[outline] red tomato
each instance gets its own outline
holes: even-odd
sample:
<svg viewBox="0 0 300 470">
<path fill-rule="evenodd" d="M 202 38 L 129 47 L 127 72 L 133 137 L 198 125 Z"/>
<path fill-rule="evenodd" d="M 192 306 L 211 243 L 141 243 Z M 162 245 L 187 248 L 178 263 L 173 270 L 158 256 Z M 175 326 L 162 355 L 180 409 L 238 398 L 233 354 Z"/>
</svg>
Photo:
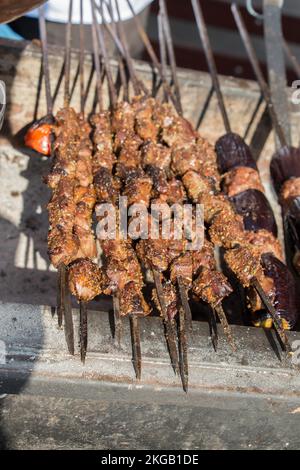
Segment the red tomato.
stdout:
<svg viewBox="0 0 300 470">
<path fill-rule="evenodd" d="M 51 138 L 52 126 L 49 124 L 42 124 L 38 125 L 34 124 L 27 132 L 25 136 L 25 145 L 30 148 L 44 155 L 49 156 L 51 155 Z"/>
</svg>

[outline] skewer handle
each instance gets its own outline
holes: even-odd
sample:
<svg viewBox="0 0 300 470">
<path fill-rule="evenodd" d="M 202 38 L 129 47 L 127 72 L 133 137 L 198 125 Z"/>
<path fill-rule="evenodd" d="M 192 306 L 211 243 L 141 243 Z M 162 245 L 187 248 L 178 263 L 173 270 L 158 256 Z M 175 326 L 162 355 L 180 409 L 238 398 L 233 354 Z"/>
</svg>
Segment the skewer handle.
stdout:
<svg viewBox="0 0 300 470">
<path fill-rule="evenodd" d="M 280 124 L 276 113 L 274 109 L 270 92 L 268 85 L 263 75 L 258 59 L 240 11 L 237 5 L 233 4 L 231 7 L 234 18 L 248 55 L 258 82 L 265 101 L 268 107 L 269 112 L 272 122 L 274 128 L 279 139 L 281 146 L 283 147 L 287 146 L 287 141 L 283 130 Z"/>
</svg>

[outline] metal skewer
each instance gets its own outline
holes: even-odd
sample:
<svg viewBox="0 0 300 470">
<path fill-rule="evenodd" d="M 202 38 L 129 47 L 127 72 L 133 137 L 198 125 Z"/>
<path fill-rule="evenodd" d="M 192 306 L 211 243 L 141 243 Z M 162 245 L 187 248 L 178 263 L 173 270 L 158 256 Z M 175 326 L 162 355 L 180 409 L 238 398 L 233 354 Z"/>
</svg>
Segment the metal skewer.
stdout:
<svg viewBox="0 0 300 470">
<path fill-rule="evenodd" d="M 100 113 L 103 112 L 103 90 L 101 73 L 100 56 L 99 44 L 98 39 L 97 28 L 97 24 L 95 14 L 95 4 L 93 0 L 91 0 L 91 5 L 93 18 L 92 29 L 93 47 L 96 75 L 97 99 L 98 97 L 99 109 Z M 122 321 L 120 316 L 119 303 L 119 296 L 118 292 L 113 295 L 113 302 L 114 324 L 115 330 L 114 334 L 117 345 L 120 347 L 122 335 Z"/>
<path fill-rule="evenodd" d="M 68 287 L 68 282 L 67 269 L 65 265 L 60 265 L 58 269 L 58 296 L 57 300 L 58 322 L 59 326 L 62 326 L 62 321 L 64 317 L 64 324 L 65 336 L 68 349 L 70 354 L 74 356 L 74 332 L 72 312 L 71 301 L 70 295 Z"/>
<path fill-rule="evenodd" d="M 116 91 L 114 85 L 110 66 L 105 42 L 104 39 L 103 31 L 96 18 L 95 5 L 95 0 L 92 0 L 93 10 L 93 21 L 96 22 L 96 27 L 100 48 L 103 58 L 106 73 L 109 89 L 110 97 L 110 101 L 113 109 L 117 102 L 117 98 Z M 105 21 L 103 11 L 103 1 L 101 0 L 100 3 L 100 9 L 102 21 L 103 25 Z"/>
<path fill-rule="evenodd" d="M 300 64 L 297 59 L 289 45 L 287 41 L 285 40 L 283 40 L 283 44 L 284 50 L 294 69 L 294 70 L 298 77 L 300 77 Z"/>
<path fill-rule="evenodd" d="M 69 5 L 68 22 L 66 27 L 65 50 L 65 79 L 64 102 L 64 106 L 67 107 L 69 106 L 70 96 L 70 79 L 71 57 L 71 43 L 72 21 L 73 0 L 70 0 Z"/>
<path fill-rule="evenodd" d="M 231 128 L 224 102 L 223 96 L 221 89 L 216 66 L 209 38 L 208 33 L 200 3 L 196 0 L 191 0 L 193 7 L 199 32 L 201 38 L 203 42 L 204 50 L 210 71 L 217 96 L 218 103 L 222 116 L 225 128 L 227 133 L 231 133 Z M 259 77 L 259 81 L 262 86 L 262 91 L 267 95 L 265 99 L 271 105 L 270 96 L 267 84 L 264 79 L 257 60 L 255 54 L 254 50 L 250 42 L 249 36 L 246 40 L 247 42 L 247 48 L 252 59 L 255 63 L 255 69 L 258 73 Z M 258 293 L 266 308 L 273 318 L 274 307 L 273 306 L 265 294 L 261 286 Z M 226 317 L 222 309 L 217 312 L 221 322 L 221 317 L 223 322 Z M 228 328 L 226 325 L 226 331 L 224 330 L 230 343 L 232 342 L 232 337 L 228 333 Z M 273 108 L 272 113 L 275 117 L 277 127 L 280 127 Z M 242 27 L 244 38 L 247 34 L 245 28 Z M 258 280 L 256 278 L 255 281 L 256 285 L 260 285 Z M 281 129 L 282 138 L 285 139 L 283 131 Z M 274 325 L 277 330 L 276 323 L 276 319 Z M 232 8 L 234 12 L 234 4 Z M 262 296 L 264 293 L 264 299 Z"/>
<path fill-rule="evenodd" d="M 175 90 L 175 95 L 177 102 L 178 113 L 181 115 L 183 114 L 180 90 L 177 73 L 177 68 L 175 56 L 175 52 L 172 37 L 169 19 L 167 10 L 165 0 L 160 0 L 160 6 L 162 22 L 169 58 L 173 79 Z"/>
<path fill-rule="evenodd" d="M 186 333 L 186 321 L 184 308 L 180 305 L 179 312 L 179 325 L 178 329 L 179 339 L 179 356 L 180 372 L 183 389 L 187 394 L 188 391 L 188 381 L 189 377 L 188 364 L 188 347 Z"/>
<path fill-rule="evenodd" d="M 132 347 L 133 357 L 133 363 L 137 379 L 141 379 L 141 355 L 140 332 L 140 327 L 139 316 L 132 314 L 129 318 L 131 330 Z M 110 92 L 112 99 L 112 107 L 114 108 L 117 103 L 117 97 L 112 78 L 111 70 L 106 50 L 103 34 L 100 28 L 98 26 L 98 37 L 100 46 L 103 56 L 106 74 L 107 74 L 108 78 Z M 117 340 L 120 345 L 122 326 L 119 308 L 119 298 L 114 298 L 113 302 L 114 306 L 115 330 Z M 105 21 L 103 10 L 103 1 L 101 0 L 100 9 L 103 24 Z M 95 10 L 95 1 L 93 0 L 93 15 L 96 19 Z M 123 49 L 126 50 L 126 45 L 121 41 Z"/>
<path fill-rule="evenodd" d="M 211 340 L 215 351 L 217 351 L 218 347 L 218 330 L 217 325 L 216 314 L 215 309 L 211 308 L 210 309 L 209 316 L 209 320 L 211 331 Z"/>
<path fill-rule="evenodd" d="M 83 116 L 84 116 L 85 94 L 84 69 L 84 35 L 83 12 L 83 0 L 80 0 L 80 45 L 79 62 L 80 84 L 80 109 Z M 80 301 L 80 327 L 79 331 L 80 345 L 80 350 L 81 362 L 85 363 L 87 349 L 88 339 L 88 303 L 84 301 Z"/>
<path fill-rule="evenodd" d="M 169 86 L 167 81 L 163 70 L 161 64 L 160 64 L 152 45 L 143 27 L 138 16 L 137 16 L 130 0 L 127 0 L 127 3 L 133 15 L 134 20 L 139 34 L 141 38 L 154 65 L 158 70 L 163 82 L 163 86 L 166 92 L 169 96 L 172 101 L 177 112 L 180 114 L 180 109 L 178 109 L 177 102 L 176 98 L 175 98 L 170 86 Z"/>
<path fill-rule="evenodd" d="M 176 334 L 174 326 L 168 317 L 161 280 L 160 273 L 152 267 L 153 276 L 158 298 L 160 304 L 162 316 L 166 331 L 166 339 L 170 357 L 172 366 L 175 374 L 179 374 L 180 372 L 179 366 L 177 349 L 176 342 Z"/>
<path fill-rule="evenodd" d="M 236 352 L 236 347 L 233 336 L 231 328 L 226 317 L 226 315 L 223 308 L 221 304 L 214 306 L 214 309 L 217 314 L 221 324 L 226 337 L 228 342 L 232 348 L 233 352 Z"/>
<path fill-rule="evenodd" d="M 96 73 L 96 81 L 97 97 L 99 109 L 100 114 L 103 110 L 103 91 L 101 73 L 100 56 L 98 38 L 97 32 L 96 21 L 94 21 L 94 5 L 93 0 L 90 0 L 91 4 L 92 12 L 93 16 L 92 29 L 93 53 Z"/>
<path fill-rule="evenodd" d="M 124 52 L 125 58 L 134 89 L 134 94 L 138 95 L 142 92 L 148 95 L 149 93 L 147 89 L 141 81 L 137 77 L 134 69 L 133 62 L 131 58 L 130 54 L 121 19 L 121 16 L 118 3 L 118 0 L 115 0 L 116 9 L 117 13 L 117 27 L 122 47 Z"/>
<path fill-rule="evenodd" d="M 270 304 L 269 300 L 257 279 L 255 277 L 252 281 L 252 284 L 259 295 L 262 301 L 267 309 L 271 315 L 275 328 L 281 340 L 282 344 L 284 348 L 287 352 L 291 352 L 292 350 L 291 346 L 288 339 L 280 318 L 272 304 Z"/>
<path fill-rule="evenodd" d="M 137 315 L 129 315 L 130 327 L 131 331 L 132 349 L 133 357 L 132 361 L 134 366 L 136 377 L 139 381 L 141 378 L 141 363 L 142 365 L 141 356 L 141 349 L 140 328 L 140 324 L 139 319 Z"/>
<path fill-rule="evenodd" d="M 282 147 L 287 147 L 287 142 L 284 131 L 280 124 L 273 106 L 271 94 L 268 85 L 265 80 L 262 72 L 253 46 L 240 11 L 236 4 L 233 4 L 231 8 L 235 20 L 241 37 L 247 52 L 263 95 L 268 108 L 271 120 Z M 271 316 L 276 330 L 286 350 L 291 352 L 291 347 L 279 316 L 263 290 L 257 279 L 253 279 L 252 283 Z"/>
<path fill-rule="evenodd" d="M 103 24 L 113 40 L 121 56 L 125 58 L 125 53 L 122 45 L 120 40 L 118 36 L 113 9 L 112 6 L 112 0 L 103 0 L 103 2 L 111 18 L 111 25 L 106 22 Z M 96 3 L 96 8 L 100 13 L 100 7 Z"/>
<path fill-rule="evenodd" d="M 233 4 L 231 7 L 234 18 L 244 45 L 246 49 L 248 56 L 252 66 L 266 103 L 267 104 L 270 116 L 273 126 L 280 141 L 281 146 L 283 147 L 287 146 L 287 141 L 283 130 L 280 124 L 273 106 L 272 100 L 270 92 L 268 85 L 265 80 L 253 46 L 240 11 L 236 4 Z"/>
<path fill-rule="evenodd" d="M 81 113 L 84 113 L 85 97 L 85 92 L 84 71 L 84 40 L 85 42 L 84 34 L 83 13 L 83 0 L 80 0 L 80 44 L 79 63 L 80 85 L 80 107 Z"/>
<path fill-rule="evenodd" d="M 40 34 L 42 45 L 42 51 L 43 69 L 45 81 L 46 102 L 47 104 L 47 114 L 52 115 L 53 108 L 53 103 L 51 95 L 50 75 L 49 71 L 48 48 L 47 33 L 46 29 L 45 12 L 45 6 L 39 7 L 39 26 Z"/>
<path fill-rule="evenodd" d="M 80 301 L 80 329 L 79 333 L 80 341 L 80 352 L 81 360 L 84 365 L 85 362 L 87 349 L 88 339 L 88 316 L 87 303 L 83 301 Z"/>
<path fill-rule="evenodd" d="M 182 278 L 178 276 L 177 281 L 178 290 L 181 304 L 179 310 L 178 340 L 179 344 L 179 366 L 183 388 L 186 392 L 188 388 L 188 346 L 186 325 L 190 336 L 192 333 L 192 315 L 190 307 L 186 288 Z M 168 53 L 171 62 L 171 48 L 173 51 L 172 61 L 173 65 L 171 69 L 173 82 L 178 84 L 176 64 L 171 34 L 169 29 L 166 28 L 167 16 L 166 8 L 163 9 L 160 1 L 160 10 L 158 18 L 159 36 L 159 43 L 163 75 L 161 76 L 162 84 L 164 83 L 164 77 L 166 77 L 167 53 L 166 45 L 168 48 Z M 182 110 L 180 93 L 176 94 L 177 104 L 178 113 L 182 115 Z M 164 87 L 164 100 L 168 101 L 169 96 Z M 162 301 L 164 302 L 163 296 Z"/>
<path fill-rule="evenodd" d="M 67 345 L 70 354 L 74 355 L 74 329 L 70 294 L 68 286 L 68 273 L 65 265 L 60 265 L 58 268 L 58 303 L 57 307 L 58 311 L 58 323 L 61 327 L 63 316 L 64 318 L 64 326 Z M 65 79 L 64 102 L 65 107 L 69 107 L 69 97 L 70 75 L 70 66 L 71 44 L 71 30 L 72 14 L 73 0 L 70 0 L 68 22 L 66 32 L 65 61 L 65 69 L 64 73 Z"/>
<path fill-rule="evenodd" d="M 159 47 L 160 51 L 160 60 L 162 67 L 164 75 L 166 76 L 167 58 L 167 53 L 166 49 L 165 38 L 163 22 L 163 17 L 160 11 L 157 18 L 158 26 Z M 163 97 L 163 101 L 166 102 L 168 101 L 168 95 L 165 89 L 164 90 Z"/>
</svg>

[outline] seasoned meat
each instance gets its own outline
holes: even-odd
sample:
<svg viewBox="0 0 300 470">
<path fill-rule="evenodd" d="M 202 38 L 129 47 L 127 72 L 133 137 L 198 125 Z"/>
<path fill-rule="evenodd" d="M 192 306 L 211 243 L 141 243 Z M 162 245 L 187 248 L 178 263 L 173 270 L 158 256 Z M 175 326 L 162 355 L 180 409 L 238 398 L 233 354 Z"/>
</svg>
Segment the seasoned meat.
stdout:
<svg viewBox="0 0 300 470">
<path fill-rule="evenodd" d="M 95 298 L 98 294 L 99 296 L 102 292 L 102 286 L 103 280 L 101 271 L 99 267 L 89 259 L 78 259 L 73 263 L 69 266 L 68 270 L 69 286 L 71 293 L 79 300 L 88 302 Z"/>
<path fill-rule="evenodd" d="M 94 177 L 94 185 L 97 197 L 97 201 L 100 203 L 102 202 L 116 204 L 119 194 L 121 185 L 118 178 L 113 176 L 108 168 L 102 167 L 97 172 Z"/>
<path fill-rule="evenodd" d="M 228 217 L 226 213 L 218 213 L 215 217 L 211 226 L 209 229 L 209 234 L 210 238 L 214 245 L 223 247 L 227 249 L 233 248 L 233 247 L 244 242 L 246 234 L 244 228 L 243 222 L 243 218 L 236 214 L 232 216 Z"/>
<path fill-rule="evenodd" d="M 149 140 L 144 143 L 141 148 L 142 158 L 142 163 L 143 167 L 150 165 L 158 168 L 162 170 L 166 170 L 169 169 L 171 161 L 171 150 L 167 147 Z"/>
<path fill-rule="evenodd" d="M 125 286 L 123 290 L 121 290 L 119 294 L 120 308 L 120 316 L 127 316 L 131 314 L 141 316 L 146 316 L 150 314 L 150 310 L 147 304 L 141 291 L 140 285 L 133 282 L 128 282 Z"/>
<path fill-rule="evenodd" d="M 201 160 L 199 156 L 200 150 L 196 144 L 187 145 L 180 147 L 178 146 L 173 149 L 172 154 L 172 159 L 171 168 L 176 175 L 182 176 L 188 171 L 192 170 L 196 172 L 201 173 Z"/>
<path fill-rule="evenodd" d="M 263 276 L 263 272 L 262 267 L 260 261 L 260 257 L 258 253 L 256 248 L 249 247 L 240 247 L 236 248 L 226 251 L 224 257 L 226 262 L 228 266 L 231 270 L 236 276 L 244 287 L 250 287 L 253 277 L 259 278 Z"/>
<path fill-rule="evenodd" d="M 257 232 L 247 232 L 247 242 L 251 245 L 255 246 L 260 254 L 261 255 L 265 253 L 271 253 L 277 258 L 283 262 L 283 251 L 280 243 L 278 239 L 274 237 L 271 233 L 265 230 L 261 230 Z"/>
<path fill-rule="evenodd" d="M 223 180 L 223 188 L 225 193 L 230 197 L 249 189 L 255 189 L 264 193 L 264 189 L 262 185 L 258 171 L 252 168 L 248 167 L 238 167 L 231 170 L 224 175 Z"/>
<path fill-rule="evenodd" d="M 187 189 L 188 195 L 195 203 L 199 202 L 200 196 L 204 194 L 211 193 L 213 189 L 211 182 L 206 178 L 199 173 L 192 170 L 188 170 L 182 178 L 183 183 L 186 189 Z"/>
<path fill-rule="evenodd" d="M 205 302 L 214 307 L 221 303 L 223 299 L 230 295 L 233 291 L 231 286 L 224 275 L 217 271 L 212 271 L 209 269 L 204 268 L 200 273 L 193 283 L 193 291 L 196 296 Z"/>
</svg>

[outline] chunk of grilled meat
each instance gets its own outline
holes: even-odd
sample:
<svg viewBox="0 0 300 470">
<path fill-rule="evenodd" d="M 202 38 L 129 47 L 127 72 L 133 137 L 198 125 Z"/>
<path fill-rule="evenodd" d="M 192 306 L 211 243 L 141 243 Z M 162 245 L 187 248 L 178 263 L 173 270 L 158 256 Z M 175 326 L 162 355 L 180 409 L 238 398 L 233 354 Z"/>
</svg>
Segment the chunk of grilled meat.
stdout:
<svg viewBox="0 0 300 470">
<path fill-rule="evenodd" d="M 259 191 L 264 192 L 264 190 L 258 171 L 252 168 L 248 167 L 237 167 L 224 174 L 223 179 L 223 187 L 224 191 L 228 197 L 234 196 L 246 190 L 250 189 L 254 189 Z"/>
<path fill-rule="evenodd" d="M 120 316 L 127 316 L 132 314 L 139 316 L 146 316 L 150 314 L 150 309 L 144 298 L 144 297 L 141 291 L 141 285 L 131 281 L 125 285 L 124 289 L 119 292 L 120 308 Z"/>
<path fill-rule="evenodd" d="M 78 259 L 69 266 L 68 271 L 69 287 L 72 294 L 79 300 L 88 302 L 90 301 L 102 293 L 103 283 L 103 275 L 99 267 L 89 259 Z"/>
<path fill-rule="evenodd" d="M 226 262 L 228 266 L 238 279 L 244 287 L 249 287 L 251 284 L 254 277 L 258 279 L 263 278 L 263 271 L 260 260 L 260 257 L 257 251 L 257 249 L 250 246 L 240 247 L 236 248 L 226 251 L 224 257 Z"/>
<path fill-rule="evenodd" d="M 205 268 L 201 270 L 201 271 L 198 277 L 194 280 L 193 285 L 193 291 L 196 296 L 213 307 L 214 307 L 221 303 L 223 299 L 230 295 L 234 291 L 225 276 L 220 272 Z"/>
<path fill-rule="evenodd" d="M 156 167 L 161 170 L 168 170 L 170 166 L 171 160 L 171 150 L 167 147 L 157 143 L 150 140 L 148 140 L 141 146 L 142 164 L 144 168 L 148 165 Z"/>
</svg>

